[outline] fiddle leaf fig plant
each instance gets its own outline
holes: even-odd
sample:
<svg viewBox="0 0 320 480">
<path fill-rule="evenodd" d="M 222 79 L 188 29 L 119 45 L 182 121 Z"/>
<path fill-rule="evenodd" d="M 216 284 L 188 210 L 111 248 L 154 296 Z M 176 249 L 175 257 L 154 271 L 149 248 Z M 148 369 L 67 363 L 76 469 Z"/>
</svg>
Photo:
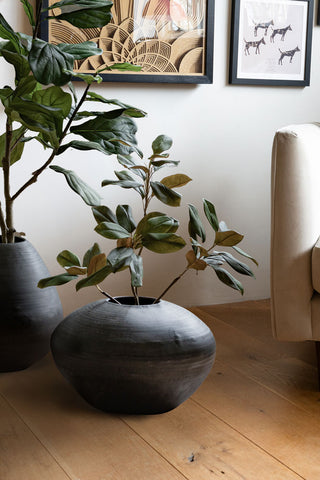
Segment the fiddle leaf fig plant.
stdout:
<svg viewBox="0 0 320 480">
<path fill-rule="evenodd" d="M 119 204 L 114 212 L 106 205 L 92 205 L 92 212 L 97 223 L 95 231 L 104 238 L 116 241 L 116 246 L 107 254 L 102 252 L 97 242 L 86 252 L 82 260 L 72 252 L 65 250 L 58 255 L 57 260 L 65 270 L 62 274 L 43 279 L 37 284 L 41 288 L 64 284 L 77 278 L 76 290 L 95 285 L 100 292 L 113 301 L 119 303 L 117 299 L 101 288 L 100 284 L 112 274 L 125 270 L 129 270 L 131 288 L 136 304 L 139 304 L 139 288 L 143 286 L 143 251 L 146 249 L 159 254 L 168 254 L 177 252 L 189 245 L 186 255 L 186 266 L 180 274 L 172 280 L 166 289 L 155 298 L 156 303 L 190 270 L 202 271 L 209 267 L 214 271 L 220 281 L 243 294 L 243 286 L 226 267 L 241 275 L 254 276 L 250 268 L 224 248 L 230 248 L 257 264 L 256 260 L 237 246 L 244 239 L 241 234 L 227 227 L 224 222 L 219 222 L 214 205 L 209 200 L 203 199 L 203 213 L 209 225 L 210 235 L 207 234 L 199 212 L 193 204 L 188 205 L 189 213 L 189 221 L 188 226 L 189 238 L 185 241 L 178 232 L 179 221 L 171 215 L 149 208 L 155 199 L 170 207 L 179 207 L 182 199 L 181 194 L 175 190 L 188 184 L 192 180 L 187 175 L 180 173 L 162 177 L 159 172 L 166 167 L 176 167 L 180 162 L 170 160 L 168 151 L 172 145 L 172 139 L 165 135 L 159 135 L 152 144 L 152 153 L 146 162 L 133 154 L 117 154 L 117 161 L 123 169 L 114 171 L 116 179 L 104 179 L 101 186 L 116 186 L 126 189 L 133 189 L 141 199 L 142 207 L 142 217 L 137 219 L 128 204 Z"/>
<path fill-rule="evenodd" d="M 137 128 L 133 118 L 142 117 L 146 115 L 142 110 L 114 99 L 108 99 L 90 90 L 94 84 L 100 83 L 102 79 L 99 73 L 105 70 L 130 70 L 137 71 L 140 67 L 129 63 L 106 65 L 94 74 L 77 73 L 73 71 L 74 61 L 88 58 L 93 55 L 101 54 L 102 50 L 92 41 L 75 44 L 52 44 L 39 38 L 41 22 L 54 18 L 66 21 L 79 28 L 103 27 L 112 19 L 111 10 L 112 2 L 108 0 L 61 0 L 44 9 L 42 0 L 37 0 L 35 10 L 29 0 L 20 0 L 30 25 L 31 35 L 14 31 L 0 12 L 0 36 L 4 41 L 0 42 L 0 55 L 5 62 L 13 67 L 14 73 L 13 87 L 6 85 L 0 89 L 0 100 L 4 108 L 5 122 L 4 131 L 0 137 L 0 165 L 3 177 L 3 193 L 0 203 L 0 217 L 1 239 L 2 243 L 13 243 L 17 234 L 13 217 L 13 206 L 16 199 L 22 195 L 24 191 L 37 181 L 39 176 L 50 166 L 53 170 L 64 175 L 69 185 L 88 205 L 97 205 L 101 199 L 91 188 L 72 171 L 51 164 L 70 148 L 82 151 L 97 150 L 105 155 L 139 153 L 135 136 Z M 31 141 L 37 142 L 44 148 L 45 158 L 40 166 L 30 174 L 30 178 L 13 192 L 11 187 L 12 165 L 22 160 L 26 144 Z M 92 102 L 101 103 L 107 107 L 107 111 L 92 111 L 82 110 L 83 104 Z M 84 81 L 84 91 L 78 100 L 73 83 L 77 78 Z M 81 140 L 75 140 L 73 136 L 79 136 Z"/>
</svg>

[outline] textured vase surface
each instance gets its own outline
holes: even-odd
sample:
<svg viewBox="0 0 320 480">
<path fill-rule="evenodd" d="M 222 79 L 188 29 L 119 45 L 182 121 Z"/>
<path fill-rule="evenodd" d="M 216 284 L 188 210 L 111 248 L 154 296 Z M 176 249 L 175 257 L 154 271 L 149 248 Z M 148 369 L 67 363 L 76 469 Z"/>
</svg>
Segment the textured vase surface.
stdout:
<svg viewBox="0 0 320 480">
<path fill-rule="evenodd" d="M 140 414 L 153 414 L 166 412 L 176 407 L 183 402 L 199 387 L 210 371 L 215 358 L 215 339 L 209 328 L 196 316 L 184 308 L 165 301 L 151 305 L 153 299 L 141 298 L 141 305 L 117 304 L 104 299 L 82 307 L 69 315 L 54 331 L 51 341 L 51 346 L 55 362 L 61 372 L 87 402 L 97 408 L 109 412 Z M 132 297 L 119 297 L 122 303 L 133 303 Z"/>
<path fill-rule="evenodd" d="M 50 337 L 54 329 L 63 318 L 62 306 L 55 287 L 42 290 L 37 287 L 39 280 L 50 275 L 43 261 L 31 243 L 23 239 L 17 239 L 15 244 L 6 244 L 0 243 L 0 371 L 5 372 L 25 369 L 43 357 L 50 349 Z"/>
</svg>

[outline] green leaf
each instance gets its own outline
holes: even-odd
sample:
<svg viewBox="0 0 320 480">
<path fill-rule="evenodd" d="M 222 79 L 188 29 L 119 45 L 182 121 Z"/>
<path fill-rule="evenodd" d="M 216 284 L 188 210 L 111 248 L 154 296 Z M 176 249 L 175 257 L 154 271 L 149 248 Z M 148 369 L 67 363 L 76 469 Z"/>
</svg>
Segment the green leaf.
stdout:
<svg viewBox="0 0 320 480">
<path fill-rule="evenodd" d="M 77 266 L 81 266 L 80 261 L 77 255 L 73 254 L 70 250 L 64 250 L 58 254 L 57 259 L 58 263 L 63 267 Z"/>
<path fill-rule="evenodd" d="M 236 246 L 231 247 L 238 253 L 243 256 L 253 261 L 257 266 L 259 265 L 257 261 L 251 256 L 245 252 L 240 248 Z"/>
<path fill-rule="evenodd" d="M 109 222 L 117 224 L 117 219 L 115 215 L 109 207 L 105 206 L 94 206 L 96 207 L 92 207 L 92 210 L 94 217 L 98 224 L 104 222 Z"/>
<path fill-rule="evenodd" d="M 171 175 L 164 178 L 160 181 L 160 182 L 168 188 L 174 188 L 181 187 L 192 181 L 192 179 L 186 175 L 182 174 L 174 174 L 176 175 Z"/>
<path fill-rule="evenodd" d="M 53 86 L 51 87 L 36 91 L 33 95 L 32 98 L 33 101 L 42 105 L 53 107 L 59 109 L 58 116 L 61 116 L 60 111 L 65 119 L 68 116 L 70 112 L 72 104 L 72 98 L 70 94 L 63 91 L 60 87 Z"/>
<path fill-rule="evenodd" d="M 42 288 L 41 289 L 52 286 L 57 286 L 65 284 L 79 277 L 75 275 L 69 275 L 66 273 L 63 274 L 61 274 L 54 276 L 41 279 L 38 283 L 38 288 Z"/>
<path fill-rule="evenodd" d="M 19 81 L 13 95 L 15 98 L 15 103 L 17 98 L 17 97 L 23 97 L 28 95 L 33 92 L 36 88 L 37 86 L 37 82 L 34 77 L 30 75 L 30 76 L 25 77 L 20 80 Z M 22 102 L 28 99 L 23 99 L 21 98 L 20 101 Z M 45 112 L 50 115 L 51 113 L 49 112 Z"/>
<path fill-rule="evenodd" d="M 111 265 L 114 273 L 128 267 L 130 264 L 132 258 L 133 252 L 133 248 L 120 247 L 112 250 L 109 254 L 107 258 L 108 263 Z"/>
<path fill-rule="evenodd" d="M 12 28 L 6 21 L 2 14 L 0 12 L 0 37 L 4 39 L 9 40 L 15 49 L 18 53 L 23 53 L 23 49 L 21 45 L 19 36 L 16 34 Z"/>
<path fill-rule="evenodd" d="M 237 260 L 234 256 L 227 252 L 214 252 L 213 255 L 208 256 L 207 259 L 212 259 L 210 258 L 216 259 L 217 257 L 221 258 L 229 264 L 234 270 L 243 275 L 254 277 L 254 275 L 250 268 L 244 263 Z"/>
<path fill-rule="evenodd" d="M 107 70 L 108 71 L 112 70 L 123 71 L 132 71 L 137 72 L 141 71 L 141 69 L 142 67 L 138 65 L 134 65 L 130 63 L 126 62 L 122 63 L 117 63 L 107 66 L 104 67 L 98 70 L 98 73 L 100 73 Z"/>
<path fill-rule="evenodd" d="M 183 248 L 187 243 L 180 237 L 174 234 L 169 235 L 165 233 L 161 234 L 150 234 L 142 239 L 142 245 L 153 252 L 162 254 L 167 253 L 173 253 Z"/>
<path fill-rule="evenodd" d="M 60 43 L 57 46 L 61 51 L 72 55 L 75 60 L 84 59 L 94 55 L 100 55 L 103 53 L 103 49 L 98 48 L 96 43 L 91 41 L 85 41 L 85 42 L 73 44 Z"/>
<path fill-rule="evenodd" d="M 18 81 L 25 77 L 29 75 L 30 69 L 29 62 L 25 56 L 21 54 L 16 52 L 12 52 L 8 50 L 3 49 L 1 53 L 5 59 L 8 63 L 13 65 L 15 70 L 16 80 Z"/>
<path fill-rule="evenodd" d="M 101 103 L 114 105 L 119 107 L 124 110 L 124 114 L 134 117 L 144 117 L 148 114 L 147 113 L 140 109 L 124 103 L 116 99 L 107 99 L 100 95 L 94 92 L 88 92 L 86 100 L 89 101 L 101 102 Z"/>
<path fill-rule="evenodd" d="M 100 84 L 102 81 L 103 80 L 101 76 L 96 74 L 94 75 L 86 73 L 82 73 L 73 71 L 74 70 L 65 69 L 64 71 L 65 73 L 70 75 L 70 76 L 79 78 L 84 81 L 87 85 L 90 85 L 94 83 Z"/>
<path fill-rule="evenodd" d="M 24 127 L 20 127 L 19 129 L 13 131 L 12 134 L 12 145 L 16 144 L 12 151 L 11 152 L 10 161 L 10 165 L 12 165 L 20 159 L 22 155 L 24 148 L 24 142 L 18 140 L 24 135 L 22 134 L 26 131 Z M 0 167 L 2 167 L 2 159 L 4 158 L 6 150 L 6 134 L 4 134 L 0 136 Z"/>
<path fill-rule="evenodd" d="M 116 210 L 116 214 L 119 225 L 120 225 L 124 228 L 130 233 L 131 233 L 135 230 L 136 226 L 136 224 L 134 220 L 131 207 L 128 205 L 118 205 L 117 209 Z"/>
<path fill-rule="evenodd" d="M 241 242 L 244 237 L 244 236 L 235 231 L 231 230 L 228 230 L 224 231 L 220 231 L 216 232 L 215 243 L 216 245 L 223 246 L 227 246 L 232 247 L 236 245 Z"/>
<path fill-rule="evenodd" d="M 219 279 L 222 282 L 228 286 L 238 291 L 240 291 L 243 296 L 244 290 L 242 284 L 235 278 L 226 270 L 222 268 L 217 266 L 213 266 L 213 268 Z M 208 264 L 211 266 L 213 265 Z"/>
<path fill-rule="evenodd" d="M 110 185 L 114 185 L 119 186 L 123 188 L 133 188 L 135 189 L 142 186 L 142 184 L 133 180 L 106 180 L 102 181 L 102 187 Z"/>
<path fill-rule="evenodd" d="M 198 211 L 194 205 L 190 204 L 188 205 L 189 209 L 189 221 L 188 228 L 190 237 L 197 241 L 197 239 L 198 235 L 203 243 L 206 239 L 206 234 L 199 215 Z"/>
<path fill-rule="evenodd" d="M 50 9 L 57 8 L 61 8 L 61 14 L 54 17 L 55 19 L 64 20 L 79 28 L 101 28 L 108 24 L 112 18 L 112 15 L 110 11 L 113 4 L 111 1 L 103 0 L 77 0 L 76 4 L 74 0 L 63 0 L 50 6 Z"/>
<path fill-rule="evenodd" d="M 74 140 L 66 144 L 62 145 L 58 150 L 57 155 L 59 155 L 63 153 L 69 148 L 73 148 L 77 150 L 84 151 L 95 150 L 99 151 L 104 154 L 109 155 L 112 153 L 110 152 L 105 150 L 105 148 L 98 143 L 94 142 L 88 142 L 76 140 Z"/>
<path fill-rule="evenodd" d="M 35 26 L 35 22 L 33 8 L 31 4 L 30 4 L 28 0 L 20 0 L 20 1 L 23 5 L 24 10 L 28 18 L 30 25 L 34 27 Z"/>
<path fill-rule="evenodd" d="M 105 267 L 93 274 L 79 281 L 76 285 L 76 289 L 77 291 L 85 287 L 93 286 L 101 283 L 106 277 L 112 273 L 112 268 L 110 265 L 106 265 Z"/>
<path fill-rule="evenodd" d="M 67 53 L 62 51 L 56 46 L 39 39 L 34 39 L 31 50 L 29 53 L 29 63 L 34 76 L 38 82 L 44 85 L 53 84 L 57 86 L 61 86 L 67 84 L 71 79 L 71 74 L 64 71 L 67 70 L 72 70 L 74 61 L 73 56 Z"/>
<path fill-rule="evenodd" d="M 88 267 L 92 258 L 101 253 L 101 251 L 99 246 L 97 243 L 93 243 L 95 244 L 89 249 L 87 251 L 84 256 L 83 261 L 83 265 L 84 267 Z"/>
<path fill-rule="evenodd" d="M 136 150 L 135 146 L 137 142 L 135 136 L 137 129 L 135 122 L 132 119 L 125 116 L 121 116 L 113 119 L 107 118 L 102 115 L 76 126 L 74 126 L 70 129 L 72 133 L 79 135 L 90 141 L 96 142 L 101 144 L 105 150 L 110 152 L 110 154 L 117 154 L 126 155 L 131 153 Z M 121 144 L 122 140 L 125 144 Z"/>
<path fill-rule="evenodd" d="M 102 222 L 96 226 L 95 229 L 96 232 L 106 238 L 113 239 L 117 239 L 130 237 L 130 233 L 120 225 L 114 223 L 108 222 Z"/>
<path fill-rule="evenodd" d="M 205 199 L 203 199 L 203 204 L 204 212 L 208 221 L 213 229 L 217 232 L 219 229 L 219 222 L 216 213 L 214 205 L 209 201 Z"/>
<path fill-rule="evenodd" d="M 165 135 L 160 135 L 153 141 L 152 146 L 153 154 L 160 154 L 170 149 L 173 143 L 171 138 Z"/>
<path fill-rule="evenodd" d="M 155 160 L 151 161 L 151 163 L 157 170 L 162 167 L 167 166 L 177 166 L 180 162 L 181 161 L 163 160 Z"/>
<path fill-rule="evenodd" d="M 131 274 L 131 283 L 132 287 L 142 287 L 143 285 L 143 260 L 141 256 L 137 256 L 137 255 L 133 253 L 131 259 L 130 266 L 129 266 Z"/>
<path fill-rule="evenodd" d="M 180 206 L 181 200 L 181 195 L 162 184 L 163 183 L 157 182 L 150 182 L 153 194 L 162 202 L 170 206 L 174 206 L 175 207 Z"/>
<path fill-rule="evenodd" d="M 178 228 L 179 224 L 177 220 L 172 217 L 169 217 L 165 215 L 159 216 L 148 218 L 145 224 L 144 234 L 155 233 L 175 233 Z"/>
<path fill-rule="evenodd" d="M 67 182 L 71 189 L 79 195 L 83 199 L 85 203 L 91 206 L 95 206 L 100 204 L 101 196 L 87 184 L 71 170 L 66 170 L 60 167 L 55 165 L 51 165 L 50 168 L 59 173 L 62 173 L 65 177 Z"/>
</svg>

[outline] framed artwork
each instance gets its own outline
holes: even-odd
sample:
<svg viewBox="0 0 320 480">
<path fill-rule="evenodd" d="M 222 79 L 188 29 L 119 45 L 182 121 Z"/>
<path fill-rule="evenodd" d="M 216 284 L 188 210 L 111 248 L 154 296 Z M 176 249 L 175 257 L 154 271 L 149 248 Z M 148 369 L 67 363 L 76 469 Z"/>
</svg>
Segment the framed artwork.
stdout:
<svg viewBox="0 0 320 480">
<path fill-rule="evenodd" d="M 310 72 L 313 14 L 313 0 L 233 0 L 231 44 L 230 65 L 230 83 L 235 84 L 268 85 L 309 86 L 310 82 Z"/>
<path fill-rule="evenodd" d="M 212 83 L 213 69 L 214 0 L 113 0 L 112 14 L 114 19 L 102 28 L 92 28 L 88 29 L 76 28 L 64 21 L 53 19 L 42 23 L 41 37 L 55 44 L 62 43 L 78 43 L 90 40 L 95 42 L 103 51 L 102 55 L 90 57 L 89 59 L 75 62 L 75 70 L 82 73 L 93 73 L 105 65 L 127 62 L 141 66 L 141 72 L 121 72 L 112 71 L 101 74 L 103 81 L 120 82 L 181 83 Z M 45 8 L 53 4 L 57 0 L 44 0 L 43 4 Z"/>
<path fill-rule="evenodd" d="M 318 0 L 317 16 L 317 25 L 320 25 L 320 0 Z"/>
</svg>

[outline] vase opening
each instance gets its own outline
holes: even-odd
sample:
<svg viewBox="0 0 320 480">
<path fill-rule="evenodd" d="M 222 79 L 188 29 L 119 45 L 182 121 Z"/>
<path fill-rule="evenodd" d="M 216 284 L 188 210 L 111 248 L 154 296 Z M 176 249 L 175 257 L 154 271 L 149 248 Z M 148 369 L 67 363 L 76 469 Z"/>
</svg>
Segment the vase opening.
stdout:
<svg viewBox="0 0 320 480">
<path fill-rule="evenodd" d="M 134 296 L 121 296 L 119 297 L 115 297 L 116 300 L 122 305 L 136 305 Z M 139 297 L 139 306 L 151 305 L 155 302 L 156 298 L 152 297 Z M 110 300 L 109 299 L 110 303 L 117 303 Z M 160 301 L 156 302 L 156 303 L 160 303 L 158 302 Z"/>
<path fill-rule="evenodd" d="M 14 243 L 21 243 L 26 241 L 26 239 L 22 237 L 19 237 L 15 236 L 14 241 Z M 0 234 L 0 241 L 1 245 L 3 243 L 2 241 L 2 237 Z"/>
</svg>

